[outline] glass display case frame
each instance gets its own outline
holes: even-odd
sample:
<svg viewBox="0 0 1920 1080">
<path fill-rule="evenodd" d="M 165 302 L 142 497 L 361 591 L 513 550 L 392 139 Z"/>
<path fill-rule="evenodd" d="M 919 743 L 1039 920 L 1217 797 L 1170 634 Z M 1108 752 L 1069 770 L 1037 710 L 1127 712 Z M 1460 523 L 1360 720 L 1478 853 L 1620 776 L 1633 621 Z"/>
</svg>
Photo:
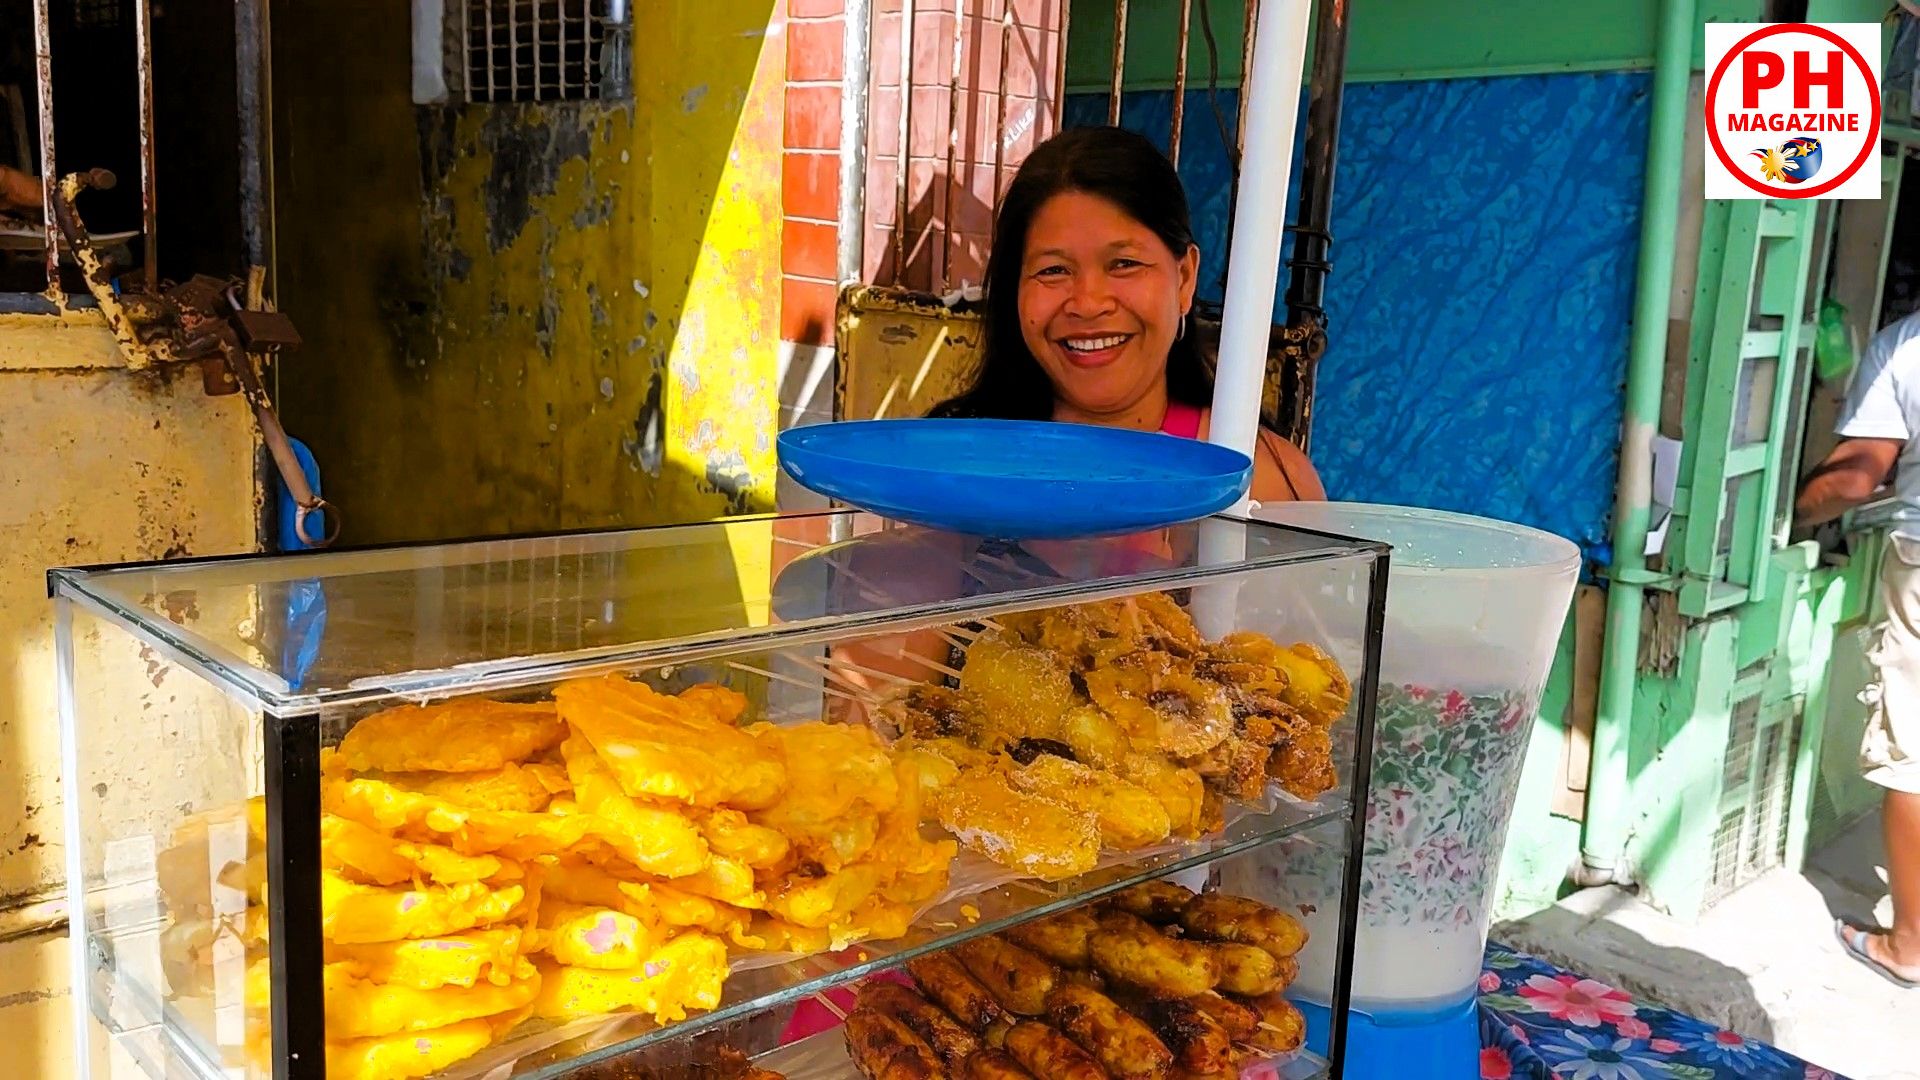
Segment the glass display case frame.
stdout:
<svg viewBox="0 0 1920 1080">
<path fill-rule="evenodd" d="M 1231 630 L 1235 598 L 1248 584 L 1321 574 L 1318 602 L 1339 621 L 1352 690 L 1342 725 L 1339 787 L 1309 804 L 1284 799 L 1231 820 L 1217 835 L 1041 888 L 1028 879 L 948 901 L 897 942 L 873 942 L 810 980 L 761 968 L 715 1010 L 514 1067 L 510 1075 L 543 1078 L 700 1032 L 953 944 L 1151 879 L 1212 863 L 1336 821 L 1344 829 L 1338 888 L 1339 934 L 1327 998 L 1333 1022 L 1324 1044 L 1332 1075 L 1339 1075 L 1350 983 L 1390 548 L 1375 542 L 1225 516 L 1129 537 L 1023 545 L 936 533 L 851 511 L 737 517 L 709 523 L 269 556 L 244 556 L 50 570 L 69 834 L 69 885 L 81 1077 L 95 1076 L 90 1023 L 128 1038 L 127 1008 L 141 1016 L 148 1054 L 209 1078 L 233 1075 L 190 1020 L 117 964 L 102 853 L 115 811 L 132 815 L 149 872 L 160 829 L 136 824 L 160 808 L 104 808 L 98 763 L 113 736 L 100 718 L 101 681 L 138 676 L 123 653 L 133 648 L 156 690 L 171 671 L 194 676 L 198 701 L 216 700 L 246 728 L 260 765 L 247 794 L 263 794 L 265 948 L 270 982 L 265 1034 L 274 1080 L 322 1080 L 327 1076 L 322 885 L 322 749 L 343 726 L 379 707 L 483 694 L 529 693 L 580 676 L 667 671 L 733 657 L 781 655 L 1043 609 L 1170 591 L 1184 592 L 1197 622 Z"/>
</svg>

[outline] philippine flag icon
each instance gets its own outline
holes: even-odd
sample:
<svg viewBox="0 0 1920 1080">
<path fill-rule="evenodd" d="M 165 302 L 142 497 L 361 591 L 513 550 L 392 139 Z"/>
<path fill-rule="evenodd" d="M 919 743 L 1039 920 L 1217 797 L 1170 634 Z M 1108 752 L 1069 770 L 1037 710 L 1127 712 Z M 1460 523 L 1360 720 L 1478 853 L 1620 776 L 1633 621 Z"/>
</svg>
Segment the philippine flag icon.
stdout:
<svg viewBox="0 0 1920 1080">
<path fill-rule="evenodd" d="M 1797 184 L 1806 182 L 1818 174 L 1822 160 L 1821 144 L 1816 138 L 1801 136 L 1789 139 L 1778 147 L 1751 151 L 1750 156 L 1759 159 L 1759 169 L 1763 178 L 1770 182 Z"/>
</svg>

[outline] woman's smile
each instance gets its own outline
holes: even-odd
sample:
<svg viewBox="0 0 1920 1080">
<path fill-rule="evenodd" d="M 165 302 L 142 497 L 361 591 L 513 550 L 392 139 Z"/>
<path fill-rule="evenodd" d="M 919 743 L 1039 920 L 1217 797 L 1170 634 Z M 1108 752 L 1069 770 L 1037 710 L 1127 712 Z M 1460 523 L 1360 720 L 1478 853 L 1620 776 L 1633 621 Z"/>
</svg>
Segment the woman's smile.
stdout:
<svg viewBox="0 0 1920 1080">
<path fill-rule="evenodd" d="M 1097 335 L 1085 334 L 1068 336 L 1057 339 L 1057 343 L 1065 354 L 1069 362 L 1080 368 L 1094 368 L 1106 366 L 1121 357 L 1127 344 L 1132 341 L 1135 335 L 1128 333 L 1106 333 Z"/>
</svg>

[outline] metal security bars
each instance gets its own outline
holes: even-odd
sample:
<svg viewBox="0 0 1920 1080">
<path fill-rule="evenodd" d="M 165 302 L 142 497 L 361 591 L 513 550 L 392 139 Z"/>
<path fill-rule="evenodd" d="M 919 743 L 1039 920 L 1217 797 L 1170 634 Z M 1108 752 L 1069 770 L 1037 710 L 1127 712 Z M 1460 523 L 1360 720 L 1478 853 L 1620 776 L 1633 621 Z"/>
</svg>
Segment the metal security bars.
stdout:
<svg viewBox="0 0 1920 1080">
<path fill-rule="evenodd" d="M 604 73 L 611 60 L 610 32 L 625 25 L 628 7 L 625 0 L 457 0 L 445 9 L 450 23 L 446 36 L 458 57 L 449 67 L 450 90 L 469 103 L 593 100 L 611 96 Z"/>
</svg>

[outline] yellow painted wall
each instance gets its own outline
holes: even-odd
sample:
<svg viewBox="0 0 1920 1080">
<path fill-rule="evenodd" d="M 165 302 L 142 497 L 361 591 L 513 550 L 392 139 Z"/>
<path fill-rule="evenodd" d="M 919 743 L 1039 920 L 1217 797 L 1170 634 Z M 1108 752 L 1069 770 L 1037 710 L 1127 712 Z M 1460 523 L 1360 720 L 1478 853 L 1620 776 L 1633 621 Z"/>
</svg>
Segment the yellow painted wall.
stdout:
<svg viewBox="0 0 1920 1080">
<path fill-rule="evenodd" d="M 126 370 L 111 333 L 94 312 L 0 316 L 0 1042 L 11 1054 L 5 1075 L 53 1079 L 73 1075 L 65 939 L 57 928 L 63 915 L 65 843 L 51 606 L 46 596 L 45 572 L 51 566 L 238 553 L 255 549 L 258 500 L 253 421 L 240 397 L 207 398 L 197 368 L 135 372 Z M 130 808 L 191 801 L 197 782 L 154 770 L 152 751 L 167 744 L 205 699 L 179 678 L 167 683 L 125 638 L 115 642 L 115 677 L 90 686 L 82 696 L 95 723 L 93 767 L 83 796 L 89 821 L 122 820 Z M 97 655 L 87 642 L 80 642 L 83 658 Z"/>
<path fill-rule="evenodd" d="M 350 544 L 687 520 L 772 507 L 779 286 L 783 45 L 775 0 L 669 0 L 635 5 L 632 103 L 416 107 L 409 102 L 408 5 L 375 0 L 314 4 L 283 0 L 273 6 L 278 296 L 307 339 L 297 362 L 283 365 L 281 388 L 290 430 L 315 450 Z"/>
</svg>

